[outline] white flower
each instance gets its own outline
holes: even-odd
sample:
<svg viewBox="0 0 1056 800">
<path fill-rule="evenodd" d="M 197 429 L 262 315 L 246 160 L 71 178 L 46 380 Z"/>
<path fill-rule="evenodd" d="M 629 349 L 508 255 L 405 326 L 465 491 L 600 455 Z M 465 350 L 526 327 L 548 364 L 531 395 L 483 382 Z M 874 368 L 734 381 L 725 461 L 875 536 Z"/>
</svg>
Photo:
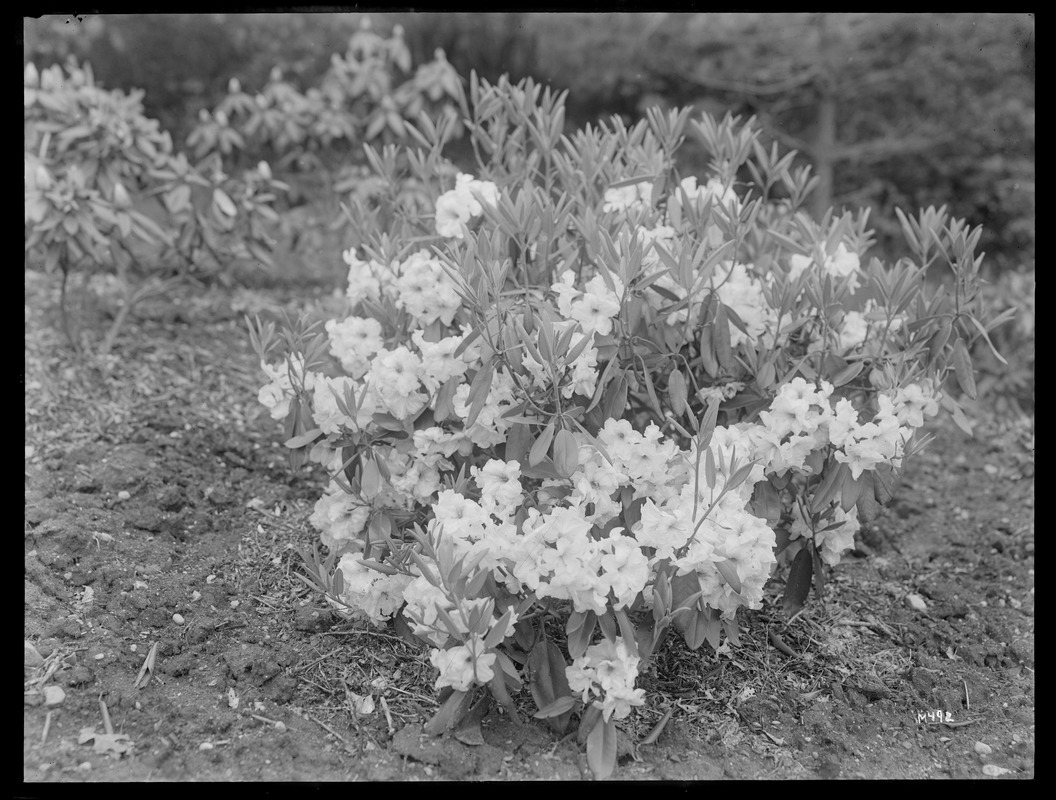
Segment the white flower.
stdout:
<svg viewBox="0 0 1056 800">
<path fill-rule="evenodd" d="M 322 543 L 329 549 L 335 550 L 355 540 L 365 528 L 370 514 L 370 508 L 361 500 L 347 493 L 337 483 L 331 483 L 327 491 L 316 503 L 309 521 L 321 534 Z"/>
<path fill-rule="evenodd" d="M 457 691 L 467 692 L 473 685 L 487 684 L 494 676 L 494 666 L 496 655 L 490 652 L 485 652 L 483 641 L 479 636 L 472 636 L 465 644 L 445 650 L 434 649 L 430 655 L 430 661 L 439 672 L 434 687 L 438 690 L 448 685 Z"/>
<path fill-rule="evenodd" d="M 446 238 L 463 238 L 462 225 L 467 224 L 473 218 L 483 214 L 482 200 L 492 206 L 497 205 L 499 196 L 497 187 L 494 183 L 476 180 L 470 175 L 459 173 L 456 178 L 456 189 L 446 192 L 438 198 L 436 206 L 435 223 L 437 233 Z"/>
<path fill-rule="evenodd" d="M 568 667 L 566 673 L 570 689 L 580 694 L 584 704 L 596 698 L 592 704 L 601 709 L 605 722 L 611 718 L 622 719 L 628 716 L 633 706 L 645 705 L 645 689 L 634 689 L 640 659 L 632 655 L 621 636 L 614 642 L 606 638 L 597 644 L 589 646 L 585 653 Z"/>
<path fill-rule="evenodd" d="M 852 295 L 859 285 L 860 267 L 860 259 L 857 253 L 848 250 L 845 244 L 841 242 L 834 253 L 827 255 L 822 266 L 822 271 L 836 279 L 847 278 L 849 291 Z M 793 254 L 790 258 L 789 280 L 795 280 L 805 270 L 812 266 L 815 262 L 812 256 Z"/>
<path fill-rule="evenodd" d="M 370 358 L 385 346 L 381 323 L 372 318 L 351 316 L 340 322 L 334 319 L 326 321 L 325 328 L 330 340 L 330 353 L 340 360 L 343 368 L 354 378 L 360 378 L 370 370 Z"/>
<path fill-rule="evenodd" d="M 622 212 L 652 205 L 652 181 L 642 181 L 636 183 L 610 188 L 605 191 L 603 211 L 608 212 Z"/>
</svg>

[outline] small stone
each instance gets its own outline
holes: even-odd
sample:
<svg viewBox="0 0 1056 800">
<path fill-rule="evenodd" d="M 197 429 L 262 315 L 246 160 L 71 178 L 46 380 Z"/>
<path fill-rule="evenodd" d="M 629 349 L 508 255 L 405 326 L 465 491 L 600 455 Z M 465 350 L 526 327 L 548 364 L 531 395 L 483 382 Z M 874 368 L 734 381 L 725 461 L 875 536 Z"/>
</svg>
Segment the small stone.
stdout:
<svg viewBox="0 0 1056 800">
<path fill-rule="evenodd" d="M 91 762 L 86 761 L 79 764 L 77 768 L 83 771 L 89 771 L 93 768 Z"/>
<path fill-rule="evenodd" d="M 65 699 L 66 693 L 60 686 L 50 685 L 44 688 L 44 702 L 46 706 L 55 706 L 60 705 Z"/>
<path fill-rule="evenodd" d="M 131 499 L 131 494 L 126 490 L 120 490 L 117 495 L 117 500 L 122 502 Z"/>
<path fill-rule="evenodd" d="M 97 653 L 92 657 L 96 660 L 101 660 L 105 658 L 105 654 L 103 653 Z"/>
<path fill-rule="evenodd" d="M 206 583 L 211 585 L 211 584 L 215 582 L 216 578 L 216 575 L 212 574 L 211 574 L 206 577 Z"/>
<path fill-rule="evenodd" d="M 173 622 L 179 625 L 185 625 L 185 619 L 182 615 L 178 613 L 174 613 L 172 617 Z"/>
<path fill-rule="evenodd" d="M 907 607 L 919 613 L 927 613 L 928 607 L 921 595 L 914 593 L 910 593 L 905 596 L 904 602 Z"/>
<path fill-rule="evenodd" d="M 988 475 L 993 476 L 997 474 L 999 470 L 998 467 L 991 464 L 985 464 L 983 467 L 984 472 Z"/>
<path fill-rule="evenodd" d="M 974 746 L 974 750 L 977 754 L 982 755 L 990 755 L 993 751 L 991 747 L 982 742 L 977 741 Z"/>
<path fill-rule="evenodd" d="M 198 748 L 199 751 L 206 751 L 214 749 L 215 745 L 212 743 L 207 741 L 201 743 Z"/>
<path fill-rule="evenodd" d="M 34 645 L 28 641 L 24 641 L 24 668 L 34 668 L 43 664 L 43 658 Z"/>
<path fill-rule="evenodd" d="M 996 777 L 1007 774 L 1009 774 L 1013 771 L 993 764 L 987 764 L 982 767 L 983 774 L 992 777 Z"/>
</svg>

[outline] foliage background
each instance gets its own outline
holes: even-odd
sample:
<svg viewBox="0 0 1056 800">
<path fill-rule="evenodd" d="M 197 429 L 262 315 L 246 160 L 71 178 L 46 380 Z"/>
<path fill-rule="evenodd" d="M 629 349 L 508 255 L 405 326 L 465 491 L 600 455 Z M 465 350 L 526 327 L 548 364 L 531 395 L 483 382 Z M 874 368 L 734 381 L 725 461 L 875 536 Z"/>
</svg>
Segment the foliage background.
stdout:
<svg viewBox="0 0 1056 800">
<path fill-rule="evenodd" d="M 986 227 L 982 247 L 995 271 L 1029 268 L 1033 264 L 1035 234 L 1034 129 L 1035 97 L 1034 20 L 1031 14 L 871 13 L 808 14 L 798 13 L 403 13 L 371 13 L 370 20 L 382 32 L 402 24 L 416 64 L 429 60 L 439 47 L 463 77 L 473 70 L 492 81 L 505 72 L 515 79 L 529 75 L 570 91 L 568 128 L 610 113 L 636 117 L 649 105 L 693 105 L 713 111 L 758 115 L 768 136 L 798 150 L 823 179 L 816 198 L 819 207 L 871 207 L 881 249 L 892 248 L 898 238 L 893 206 L 909 209 L 947 203 L 952 214 Z M 234 76 L 251 92 L 262 86 L 274 65 L 302 87 L 315 83 L 361 23 L 363 13 L 122 15 L 26 18 L 24 56 L 42 68 L 71 54 L 89 61 L 104 87 L 146 90 L 146 110 L 181 142 L 194 124 L 199 108 L 213 108 Z"/>
</svg>

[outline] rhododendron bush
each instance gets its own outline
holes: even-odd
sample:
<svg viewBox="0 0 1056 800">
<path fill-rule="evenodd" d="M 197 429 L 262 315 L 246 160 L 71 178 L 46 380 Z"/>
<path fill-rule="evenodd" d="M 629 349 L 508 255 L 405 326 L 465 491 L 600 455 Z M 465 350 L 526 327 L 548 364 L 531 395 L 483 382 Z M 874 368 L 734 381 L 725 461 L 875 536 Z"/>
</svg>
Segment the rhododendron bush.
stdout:
<svg viewBox="0 0 1056 800">
<path fill-rule="evenodd" d="M 252 332 L 267 380 L 259 399 L 284 425 L 294 461 L 321 464 L 332 478 L 310 517 L 330 558 L 309 557 L 311 580 L 344 615 L 379 626 L 391 623 L 428 644 L 443 704 L 427 729 L 438 734 L 459 722 L 483 687 L 515 717 L 511 694 L 527 682 L 541 718 L 563 731 L 575 713 L 593 773 L 607 776 L 615 766 L 617 723 L 647 700 L 637 678 L 673 628 L 691 648 L 737 641 L 737 611 L 762 607 L 765 583 L 775 575 L 786 582 L 784 609 L 794 614 L 853 545 L 855 531 L 888 499 L 905 459 L 922 445 L 921 428 L 942 406 L 965 427 L 969 423 L 943 381 L 951 371 L 966 394 L 974 391 L 969 349 L 990 325 L 977 296 L 978 232 L 934 209 L 901 220 L 915 257 L 888 266 L 867 255 L 871 240 L 866 214 L 829 214 L 817 222 L 799 210 L 813 183 L 808 168 L 791 169 L 792 155 L 764 149 L 750 123 L 654 111 L 630 128 L 618 119 L 563 135 L 563 98 L 530 82 L 489 84 L 473 79 L 471 130 L 477 172 L 453 175 L 441 155 L 445 134 L 426 120 L 415 130 L 416 148 L 368 150 L 369 161 L 391 190 L 356 221 L 363 240 L 348 251 L 347 315 L 319 324 L 255 324 Z M 697 135 L 713 157 L 708 175 L 680 175 L 674 157 L 685 136 Z M 934 290 L 924 284 L 927 270 L 947 269 L 950 280 Z M 555 643 L 548 620 L 560 623 L 566 634 Z M 399 191 L 408 181 L 428 191 L 411 195 Z"/>
</svg>

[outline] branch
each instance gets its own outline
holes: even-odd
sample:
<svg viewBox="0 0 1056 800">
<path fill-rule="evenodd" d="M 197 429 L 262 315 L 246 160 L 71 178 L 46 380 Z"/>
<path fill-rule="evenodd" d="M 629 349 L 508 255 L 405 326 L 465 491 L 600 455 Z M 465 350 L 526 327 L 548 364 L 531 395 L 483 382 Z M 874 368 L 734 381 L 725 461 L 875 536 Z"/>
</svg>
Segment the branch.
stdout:
<svg viewBox="0 0 1056 800">
<path fill-rule="evenodd" d="M 682 76 L 685 81 L 710 89 L 757 96 L 763 96 L 782 93 L 812 83 L 819 74 L 820 70 L 816 67 L 811 67 L 782 81 L 767 84 L 744 81 L 727 81 L 706 76 L 699 73 Z"/>
<path fill-rule="evenodd" d="M 832 157 L 836 161 L 854 160 L 861 162 L 868 162 L 882 160 L 895 156 L 915 154 L 927 151 L 953 140 L 953 136 L 949 134 L 937 134 L 933 136 L 889 136 L 860 143 L 837 148 Z"/>
</svg>

